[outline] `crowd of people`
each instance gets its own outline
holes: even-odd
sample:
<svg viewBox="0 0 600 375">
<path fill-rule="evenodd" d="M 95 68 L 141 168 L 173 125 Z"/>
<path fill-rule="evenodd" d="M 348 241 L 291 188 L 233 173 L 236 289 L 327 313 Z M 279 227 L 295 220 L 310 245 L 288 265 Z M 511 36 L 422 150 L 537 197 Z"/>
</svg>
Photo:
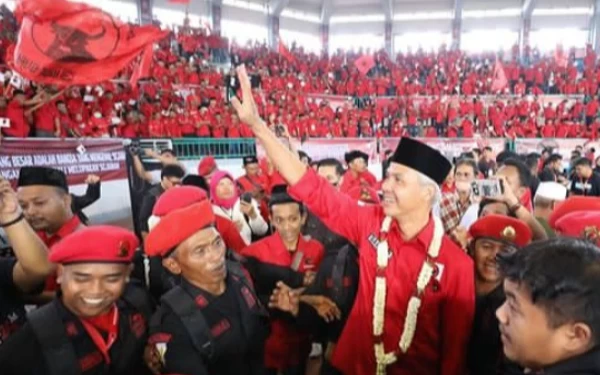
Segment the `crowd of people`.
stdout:
<svg viewBox="0 0 600 375">
<path fill-rule="evenodd" d="M 497 79 L 495 54 L 474 55 L 442 48 L 435 52 L 418 51 L 390 57 L 384 52 L 336 52 L 330 55 L 309 54 L 295 45 L 275 51 L 260 43 L 240 46 L 200 28 L 183 27 L 163 41 L 154 53 L 150 79 L 143 80 L 131 87 L 128 80 L 133 69 L 127 69 L 113 81 L 82 87 L 57 88 L 39 85 L 19 78 L 5 65 L 2 69 L 0 100 L 1 134 L 10 137 L 168 137 L 248 138 L 252 136 L 249 126 L 239 119 L 228 102 L 238 87 L 233 69 L 214 63 L 229 57 L 233 66 L 245 63 L 259 88 L 255 97 L 259 111 L 273 129 L 284 124 L 293 136 L 299 138 L 416 136 L 429 137 L 472 137 L 477 134 L 488 137 L 597 138 L 599 125 L 598 114 L 600 105 L 597 95 L 600 73 L 595 52 L 589 45 L 583 59 L 575 59 L 575 51 L 566 51 L 560 60 L 553 56 L 541 56 L 537 50 L 527 49 L 522 57 L 516 49 L 505 54 L 504 70 L 506 81 L 501 89 L 493 88 Z M 15 41 L 18 28 L 3 17 L 1 50 Z M 367 57 L 370 61 L 368 72 L 362 72 L 356 62 Z M 318 95 L 334 95 L 342 99 L 333 104 Z M 563 95 L 564 100 L 546 100 L 544 94 Z"/>
<path fill-rule="evenodd" d="M 82 223 L 63 172 L 47 167 L 22 167 L 16 189 L 0 179 L 0 223 L 14 254 L 0 259 L 0 367 L 3 375 L 78 374 L 177 374 L 194 375 L 349 374 L 473 375 L 541 373 L 591 375 L 600 373 L 600 290 L 600 175 L 590 150 L 576 149 L 566 171 L 561 156 L 548 149 L 539 155 L 519 155 L 506 151 L 495 156 L 490 148 L 468 152 L 451 162 L 437 150 L 407 136 L 388 155 L 381 179 L 368 172 L 368 155 L 356 150 L 346 154 L 344 165 L 337 159 L 314 160 L 281 141 L 259 112 L 245 67 L 237 69 L 241 95 L 231 101 L 232 108 L 267 152 L 264 161 L 251 154 L 243 159 L 244 175 L 237 179 L 207 156 L 191 174 L 170 150 L 145 152 L 163 163 L 159 179 L 145 171 L 136 154 L 135 173 L 152 184 L 142 198 L 137 235 L 123 228 Z M 96 186 L 99 180 L 92 175 L 87 182 Z"/>
</svg>

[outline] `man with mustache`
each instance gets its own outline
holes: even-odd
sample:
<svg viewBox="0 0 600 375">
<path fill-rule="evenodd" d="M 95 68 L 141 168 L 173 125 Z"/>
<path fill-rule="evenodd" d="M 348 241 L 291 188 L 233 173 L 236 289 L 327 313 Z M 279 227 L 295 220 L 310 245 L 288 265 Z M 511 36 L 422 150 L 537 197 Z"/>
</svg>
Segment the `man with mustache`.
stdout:
<svg viewBox="0 0 600 375">
<path fill-rule="evenodd" d="M 463 246 L 462 240 L 466 229 L 460 226 L 461 221 L 467 210 L 474 203 L 472 193 L 472 183 L 476 178 L 478 174 L 477 163 L 472 159 L 463 158 L 456 161 L 454 171 L 455 191 L 449 193 L 443 194 L 440 203 L 440 216 L 446 232 L 458 245 Z"/>
<path fill-rule="evenodd" d="M 289 194 L 304 204 L 330 228 L 357 245 L 359 254 L 360 276 L 357 298 L 332 357 L 332 365 L 346 375 L 431 375 L 462 375 L 475 304 L 473 265 L 469 257 L 444 234 L 443 223 L 431 213 L 441 194 L 439 186 L 451 169 L 451 163 L 437 151 L 422 143 L 408 138 L 402 138 L 392 157 L 387 177 L 382 184 L 383 198 L 380 206 L 360 206 L 350 198 L 336 191 L 328 182 L 306 166 L 278 140 L 259 116 L 245 67 L 241 66 L 238 71 L 243 97 L 243 104 L 234 96 L 232 103 L 242 121 L 248 124 L 279 172 L 290 185 Z"/>
<path fill-rule="evenodd" d="M 85 228 L 78 216 L 73 214 L 72 207 L 73 196 L 69 194 L 69 189 L 66 176 L 63 172 L 56 169 L 44 167 L 22 167 L 19 174 L 17 194 L 19 203 L 22 208 L 25 218 L 49 249 L 52 251 L 52 247 L 70 234 Z M 40 302 L 45 303 L 53 299 L 57 288 L 56 275 L 52 274 L 47 279 L 44 292 L 40 297 Z"/>
<path fill-rule="evenodd" d="M 476 310 L 468 358 L 469 375 L 481 375 L 510 374 L 511 367 L 505 363 L 501 348 L 500 334 L 498 330 L 498 324 L 495 314 L 496 309 L 504 302 L 505 298 L 502 283 L 503 279 L 497 268 L 496 258 L 500 254 L 511 254 L 530 243 L 532 238 L 531 229 L 523 222 L 515 218 L 498 215 L 489 215 L 479 219 L 470 227 L 469 232 L 471 239 L 468 250 L 475 263 Z"/>
<path fill-rule="evenodd" d="M 157 205 L 162 207 L 163 215 L 150 224 L 150 232 L 145 241 L 145 252 L 150 256 L 161 256 L 163 265 L 170 273 L 180 277 L 180 282 L 162 297 L 161 306 L 153 318 L 149 343 L 157 350 L 163 374 L 202 375 L 214 374 L 227 375 L 255 375 L 264 374 L 263 354 L 264 342 L 268 333 L 267 313 L 256 296 L 252 282 L 239 263 L 227 259 L 225 243 L 215 227 L 215 218 L 210 202 L 206 200 L 181 205 L 181 201 L 190 201 L 185 190 L 181 193 L 167 193 L 159 198 Z M 163 204 L 165 199 L 169 199 L 170 208 Z"/>
<path fill-rule="evenodd" d="M 3 375 L 75 375 L 150 374 L 143 360 L 143 353 L 147 339 L 148 324 L 153 308 L 149 295 L 144 289 L 129 282 L 132 258 L 138 246 L 138 240 L 134 234 L 124 229 L 107 226 L 96 226 L 83 229 L 66 237 L 52 249 L 49 260 L 58 265 L 57 271 L 61 294 L 50 303 L 30 313 L 27 324 L 0 347 L 0 366 Z"/>
<path fill-rule="evenodd" d="M 504 304 L 496 311 L 505 356 L 527 369 L 525 373 L 563 375 L 595 375 L 600 373 L 600 351 L 598 347 L 600 340 L 600 252 L 597 246 L 585 240 L 566 238 L 556 238 L 550 240 L 535 242 L 511 255 L 499 257 L 500 272 L 504 275 L 504 290 L 506 297 Z"/>
</svg>

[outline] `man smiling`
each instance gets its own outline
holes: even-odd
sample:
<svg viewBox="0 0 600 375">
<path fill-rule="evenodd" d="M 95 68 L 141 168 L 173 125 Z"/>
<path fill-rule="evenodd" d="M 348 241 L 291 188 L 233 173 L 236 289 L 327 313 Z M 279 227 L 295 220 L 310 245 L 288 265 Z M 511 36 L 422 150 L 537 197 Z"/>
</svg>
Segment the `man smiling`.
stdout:
<svg viewBox="0 0 600 375">
<path fill-rule="evenodd" d="M 128 283 L 132 257 L 139 243 L 134 234 L 124 229 L 106 226 L 97 226 L 84 229 L 66 237 L 51 250 L 50 261 L 58 264 L 58 280 L 61 292 L 60 297 L 29 315 L 27 324 L 10 338 L 0 349 L 0 366 L 3 375 L 75 375 L 148 374 L 142 356 L 146 341 L 147 325 L 153 307 L 145 290 Z"/>
<path fill-rule="evenodd" d="M 505 275 L 504 287 L 507 300 L 496 312 L 500 325 L 500 330 L 504 353 L 509 359 L 537 373 L 557 375 L 561 374 L 594 375 L 600 374 L 600 353 L 598 346 L 600 339 L 600 253 L 596 246 L 585 241 L 574 239 L 559 238 L 535 243 L 509 256 L 499 258 L 500 271 Z"/>
</svg>

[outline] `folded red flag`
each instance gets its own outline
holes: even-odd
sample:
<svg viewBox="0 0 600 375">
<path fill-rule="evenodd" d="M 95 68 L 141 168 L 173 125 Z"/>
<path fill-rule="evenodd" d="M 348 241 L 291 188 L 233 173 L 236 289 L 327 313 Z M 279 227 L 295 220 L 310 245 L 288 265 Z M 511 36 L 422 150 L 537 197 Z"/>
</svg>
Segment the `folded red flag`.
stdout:
<svg viewBox="0 0 600 375">
<path fill-rule="evenodd" d="M 21 26 L 13 57 L 10 63 L 11 67 L 24 77 L 34 82 L 61 86 L 93 84 L 111 79 L 127 66 L 149 46 L 168 35 L 168 31 L 162 31 L 154 26 L 137 26 L 126 24 L 97 8 L 85 4 L 72 2 L 65 0 L 22 0 L 18 3 L 15 14 Z"/>
<path fill-rule="evenodd" d="M 371 69 L 376 66 L 375 60 L 373 56 L 367 55 L 363 55 L 355 61 L 355 65 L 361 74 L 366 76 Z"/>
<path fill-rule="evenodd" d="M 278 50 L 279 54 L 289 61 L 292 62 L 295 60 L 294 56 L 285 45 L 281 39 L 280 38 L 278 45 Z"/>
</svg>

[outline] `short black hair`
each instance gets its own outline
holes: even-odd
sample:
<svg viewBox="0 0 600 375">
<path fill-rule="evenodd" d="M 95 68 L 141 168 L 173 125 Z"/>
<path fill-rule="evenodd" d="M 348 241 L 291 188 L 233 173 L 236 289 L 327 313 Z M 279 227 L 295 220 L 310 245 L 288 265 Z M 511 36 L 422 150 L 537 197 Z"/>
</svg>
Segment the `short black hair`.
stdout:
<svg viewBox="0 0 600 375">
<path fill-rule="evenodd" d="M 319 161 L 317 165 L 317 169 L 321 168 L 322 167 L 335 167 L 336 173 L 341 176 L 345 173 L 345 171 L 342 164 L 339 160 L 332 158 L 327 158 Z"/>
<path fill-rule="evenodd" d="M 531 168 L 535 168 L 538 166 L 541 155 L 537 153 L 530 153 L 526 155 L 525 160 L 526 165 L 531 169 Z"/>
<path fill-rule="evenodd" d="M 163 149 L 160 151 L 160 155 L 163 155 L 168 153 L 175 157 L 176 157 L 176 155 L 173 149 L 170 149 L 166 148 L 168 149 Z"/>
<path fill-rule="evenodd" d="M 500 152 L 496 157 L 496 163 L 499 165 L 504 164 L 505 159 L 517 159 L 519 158 L 518 154 L 512 151 L 505 150 L 505 151 Z"/>
<path fill-rule="evenodd" d="M 182 181 L 182 185 L 187 186 L 192 186 L 197 187 L 203 190 L 208 194 L 210 194 L 210 189 L 208 184 L 205 178 L 201 176 L 197 175 L 193 175 L 192 174 L 185 176 Z"/>
<path fill-rule="evenodd" d="M 592 164 L 591 160 L 585 157 L 581 157 L 574 161 L 573 165 L 574 167 L 581 166 L 586 166 L 591 167 L 592 165 Z"/>
<path fill-rule="evenodd" d="M 477 215 L 478 218 L 481 218 L 481 213 L 482 215 L 483 210 L 487 205 L 495 203 L 501 203 L 505 205 L 507 208 L 509 218 L 510 217 L 516 218 L 516 216 L 514 213 L 510 212 L 508 205 L 506 205 L 506 203 L 495 200 L 484 198 L 483 198 L 479 204 L 479 207 Z"/>
<path fill-rule="evenodd" d="M 161 180 L 165 178 L 165 177 L 169 178 L 170 177 L 183 178 L 185 175 L 185 171 L 179 165 L 171 164 L 163 167 L 161 171 Z"/>
<path fill-rule="evenodd" d="M 600 340 L 600 275 L 600 249 L 593 244 L 579 239 L 559 237 L 543 241 L 537 241 L 510 255 L 501 254 L 498 258 L 499 269 L 506 279 L 525 287 L 530 292 L 532 303 L 544 309 L 548 316 L 549 323 L 553 329 L 569 322 L 580 322 L 589 326 L 592 332 L 592 340 L 596 345 Z"/>
<path fill-rule="evenodd" d="M 558 161 L 562 161 L 563 159 L 562 155 L 560 154 L 554 153 L 556 154 L 551 154 L 544 162 L 544 168 L 551 163 L 557 162 Z"/>
<path fill-rule="evenodd" d="M 512 167 L 516 168 L 519 176 L 519 182 L 521 187 L 530 187 L 532 180 L 532 174 L 530 170 L 525 163 L 517 159 L 510 158 L 503 161 L 503 167 Z"/>
<path fill-rule="evenodd" d="M 473 169 L 473 173 L 476 178 L 477 176 L 479 171 L 477 165 L 477 164 L 474 159 L 468 158 L 459 158 L 455 163 L 455 171 L 459 166 L 464 165 L 471 167 Z"/>
</svg>

